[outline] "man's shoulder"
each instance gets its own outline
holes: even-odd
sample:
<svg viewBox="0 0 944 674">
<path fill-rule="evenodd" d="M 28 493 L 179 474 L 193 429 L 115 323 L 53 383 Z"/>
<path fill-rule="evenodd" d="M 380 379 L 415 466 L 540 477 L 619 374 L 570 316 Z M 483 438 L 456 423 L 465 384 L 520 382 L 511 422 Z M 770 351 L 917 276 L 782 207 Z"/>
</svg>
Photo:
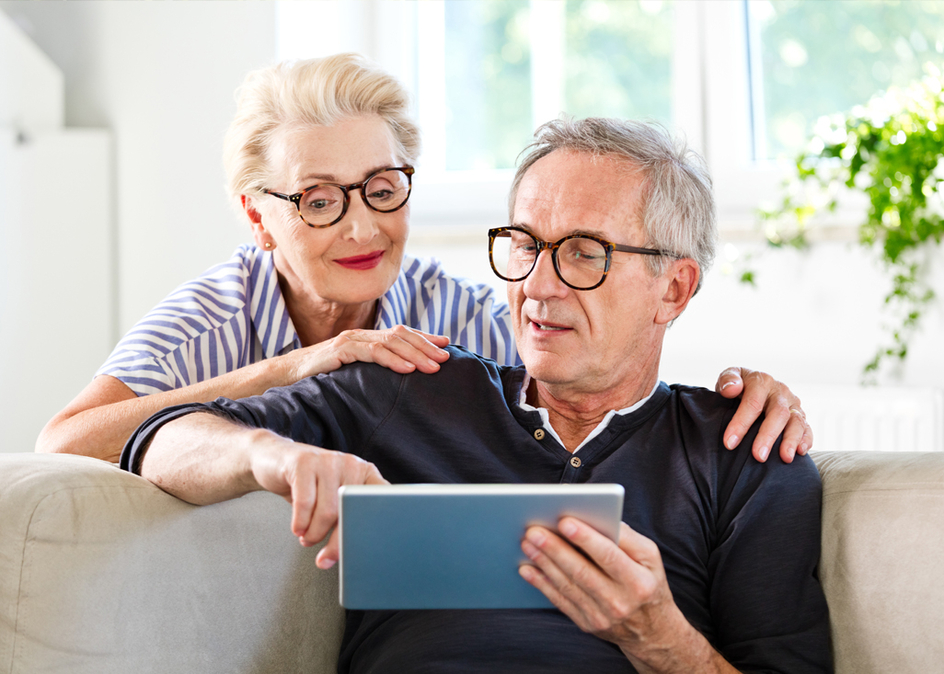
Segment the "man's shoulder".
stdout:
<svg viewBox="0 0 944 674">
<path fill-rule="evenodd" d="M 325 375 L 317 375 L 315 379 L 325 377 L 341 382 L 357 381 L 363 386 L 401 387 L 411 395 L 440 395 L 442 403 L 448 400 L 468 400 L 489 391 L 502 391 L 513 372 L 524 368 L 500 365 L 496 361 L 479 355 L 462 346 L 450 344 L 444 348 L 449 354 L 449 359 L 442 363 L 439 371 L 429 374 L 416 371 L 406 374 L 400 374 L 374 363 L 356 362 L 345 365 L 336 371 Z"/>
<path fill-rule="evenodd" d="M 674 405 L 680 415 L 700 425 L 715 425 L 719 423 L 725 423 L 731 417 L 738 406 L 740 399 L 729 399 L 712 390 L 703 387 L 676 383 L 669 386 L 669 398 L 670 404 Z"/>
<path fill-rule="evenodd" d="M 690 451 L 704 451 L 720 459 L 720 466 L 737 472 L 782 474 L 788 481 L 810 479 L 818 483 L 818 473 L 814 463 L 806 456 L 796 456 L 791 464 L 784 463 L 778 454 L 782 436 L 778 438 L 770 452 L 768 460 L 763 463 L 756 461 L 752 454 L 752 446 L 764 418 L 763 414 L 756 420 L 735 449 L 728 451 L 723 444 L 723 435 L 742 398 L 729 399 L 712 390 L 696 386 L 673 384 L 670 388 L 670 402 L 681 431 L 688 440 L 697 439 L 697 442 L 687 442 Z"/>
</svg>

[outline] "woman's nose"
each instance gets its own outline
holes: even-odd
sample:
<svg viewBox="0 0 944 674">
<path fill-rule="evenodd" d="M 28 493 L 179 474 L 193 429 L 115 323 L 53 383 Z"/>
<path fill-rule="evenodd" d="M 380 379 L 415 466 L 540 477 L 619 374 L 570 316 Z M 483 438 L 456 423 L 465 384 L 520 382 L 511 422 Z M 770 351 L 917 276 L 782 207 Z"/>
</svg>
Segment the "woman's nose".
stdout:
<svg viewBox="0 0 944 674">
<path fill-rule="evenodd" d="M 347 235 L 356 242 L 360 244 L 367 243 L 374 238 L 379 230 L 376 219 L 379 214 L 367 206 L 361 189 L 350 195 L 350 204 L 348 210 L 342 222 L 348 229 Z"/>
</svg>

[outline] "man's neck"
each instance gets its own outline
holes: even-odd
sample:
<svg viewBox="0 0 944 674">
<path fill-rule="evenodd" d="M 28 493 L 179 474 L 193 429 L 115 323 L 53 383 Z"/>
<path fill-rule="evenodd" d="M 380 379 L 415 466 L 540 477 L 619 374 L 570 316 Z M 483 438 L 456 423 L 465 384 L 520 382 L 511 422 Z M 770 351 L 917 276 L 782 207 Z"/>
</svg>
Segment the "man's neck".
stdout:
<svg viewBox="0 0 944 674">
<path fill-rule="evenodd" d="M 573 452 L 602 421 L 610 411 L 616 411 L 630 407 L 651 394 L 658 380 L 658 371 L 656 370 L 643 377 L 622 383 L 619 387 L 600 392 L 575 391 L 566 387 L 551 385 L 532 379 L 527 394 L 527 402 L 533 406 L 547 409 L 548 419 L 567 450 Z"/>
</svg>

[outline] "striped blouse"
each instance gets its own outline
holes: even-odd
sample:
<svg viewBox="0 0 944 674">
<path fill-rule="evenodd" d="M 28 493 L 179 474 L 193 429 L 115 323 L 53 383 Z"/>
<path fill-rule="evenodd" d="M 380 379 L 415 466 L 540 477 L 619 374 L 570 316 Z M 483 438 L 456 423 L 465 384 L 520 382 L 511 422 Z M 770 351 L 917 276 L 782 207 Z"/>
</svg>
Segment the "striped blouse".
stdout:
<svg viewBox="0 0 944 674">
<path fill-rule="evenodd" d="M 122 381 L 139 396 L 184 387 L 268 358 L 286 353 L 301 346 L 283 298 L 271 254 L 249 244 L 238 247 L 231 260 L 210 269 L 202 276 L 177 288 L 127 333 L 95 376 L 106 373 Z M 514 342 L 508 307 L 489 286 L 450 277 L 443 272 L 438 261 L 405 257 L 398 278 L 381 299 L 374 328 L 383 329 L 402 324 L 430 333 L 448 336 L 452 342 L 503 364 L 521 364 Z"/>
</svg>

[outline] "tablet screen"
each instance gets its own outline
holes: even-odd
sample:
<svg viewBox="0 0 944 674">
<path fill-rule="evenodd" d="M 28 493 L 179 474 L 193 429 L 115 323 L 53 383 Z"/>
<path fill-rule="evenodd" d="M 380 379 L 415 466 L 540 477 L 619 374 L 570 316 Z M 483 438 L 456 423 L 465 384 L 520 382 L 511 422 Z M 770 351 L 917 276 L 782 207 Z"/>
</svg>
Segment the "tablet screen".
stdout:
<svg viewBox="0 0 944 674">
<path fill-rule="evenodd" d="M 555 484 L 491 485 L 383 485 L 346 486 L 339 489 L 340 567 L 341 605 L 353 609 L 553 608 L 548 598 L 521 578 L 517 567 L 527 560 L 520 547 L 526 528 L 535 523 L 553 529 L 565 514 L 583 520 L 613 540 L 617 539 L 622 512 L 623 486 L 614 484 Z"/>
</svg>

